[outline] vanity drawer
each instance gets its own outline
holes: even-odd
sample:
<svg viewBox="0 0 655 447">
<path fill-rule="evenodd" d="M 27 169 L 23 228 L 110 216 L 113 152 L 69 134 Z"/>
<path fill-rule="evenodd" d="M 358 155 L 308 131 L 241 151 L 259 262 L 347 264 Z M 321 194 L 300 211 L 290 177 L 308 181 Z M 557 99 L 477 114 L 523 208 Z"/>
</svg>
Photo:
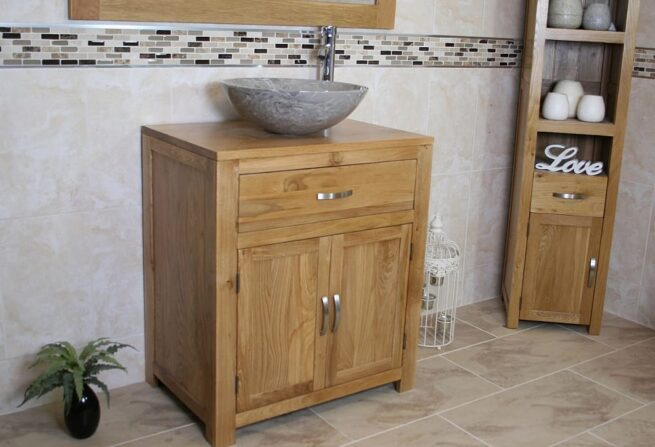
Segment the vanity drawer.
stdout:
<svg viewBox="0 0 655 447">
<path fill-rule="evenodd" d="M 373 214 L 413 209 L 417 160 L 398 161 L 351 165 L 336 167 L 297 170 L 241 175 L 239 179 L 239 232 L 245 232 L 268 228 L 282 227 L 314 222 Z"/>
<path fill-rule="evenodd" d="M 532 213 L 548 213 L 596 217 L 602 217 L 604 213 L 607 177 L 603 175 L 593 176 L 536 171 L 534 175 L 531 208 Z"/>
</svg>

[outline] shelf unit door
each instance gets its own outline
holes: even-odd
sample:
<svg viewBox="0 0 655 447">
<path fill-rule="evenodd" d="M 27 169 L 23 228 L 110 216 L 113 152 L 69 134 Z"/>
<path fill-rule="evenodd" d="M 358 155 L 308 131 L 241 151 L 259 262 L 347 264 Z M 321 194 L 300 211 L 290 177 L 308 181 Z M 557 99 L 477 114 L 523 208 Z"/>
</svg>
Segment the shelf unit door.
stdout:
<svg viewBox="0 0 655 447">
<path fill-rule="evenodd" d="M 318 336 L 322 320 L 321 297 L 327 294 L 328 238 L 311 239 L 239 250 L 240 291 L 238 297 L 237 325 L 238 329 L 237 371 L 240 385 L 237 396 L 237 411 L 241 412 L 314 391 L 316 371 L 323 371 L 325 366 L 320 364 L 325 352 L 325 337 Z"/>
<path fill-rule="evenodd" d="M 333 236 L 330 275 L 330 292 L 332 299 L 333 312 L 331 344 L 327 370 L 327 385 L 332 386 L 400 367 L 402 362 L 402 345 L 411 229 L 411 225 L 396 226 Z M 334 298 L 338 293 L 340 308 L 337 313 Z"/>
<path fill-rule="evenodd" d="M 593 262 L 597 269 L 603 218 L 531 213 L 525 272 L 520 314 L 520 319 L 554 322 L 561 322 L 579 324 L 589 324 L 594 296 L 596 271 L 591 266 Z"/>
</svg>

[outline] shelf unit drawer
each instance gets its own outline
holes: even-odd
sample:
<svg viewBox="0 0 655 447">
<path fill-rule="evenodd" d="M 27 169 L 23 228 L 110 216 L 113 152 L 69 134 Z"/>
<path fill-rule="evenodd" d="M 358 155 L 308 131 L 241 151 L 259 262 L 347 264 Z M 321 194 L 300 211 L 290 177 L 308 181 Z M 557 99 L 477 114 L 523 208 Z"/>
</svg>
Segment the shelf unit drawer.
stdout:
<svg viewBox="0 0 655 447">
<path fill-rule="evenodd" d="M 595 217 L 602 217 L 604 213 L 607 182 L 607 177 L 603 175 L 599 176 L 591 176 L 561 173 L 555 173 L 540 171 L 535 171 L 533 182 L 533 186 L 531 206 L 531 213 L 547 213 Z"/>
<path fill-rule="evenodd" d="M 239 176 L 239 231 L 244 232 L 297 225 L 306 223 L 360 216 L 395 211 L 410 210 L 414 208 L 414 195 L 417 160 L 403 160 L 386 162 L 323 168 L 284 171 L 243 175 Z"/>
</svg>

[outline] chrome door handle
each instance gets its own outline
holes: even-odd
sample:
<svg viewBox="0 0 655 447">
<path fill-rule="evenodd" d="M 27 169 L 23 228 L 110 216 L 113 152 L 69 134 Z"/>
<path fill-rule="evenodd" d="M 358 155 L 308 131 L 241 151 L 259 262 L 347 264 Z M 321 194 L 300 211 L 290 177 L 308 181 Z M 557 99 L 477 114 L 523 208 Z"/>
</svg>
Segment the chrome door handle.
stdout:
<svg viewBox="0 0 655 447">
<path fill-rule="evenodd" d="M 551 195 L 556 198 L 567 200 L 582 200 L 586 199 L 584 194 L 574 193 L 565 193 L 555 192 Z"/>
<path fill-rule="evenodd" d="M 341 311 L 340 296 L 339 294 L 335 294 L 334 296 L 333 294 L 333 299 L 335 307 L 335 319 L 333 325 L 332 331 L 333 333 L 337 331 L 340 323 L 340 315 Z"/>
<path fill-rule="evenodd" d="M 326 193 L 317 193 L 316 199 L 319 200 L 332 200 L 345 198 L 353 195 L 353 190 L 348 190 L 346 191 Z"/>
<path fill-rule="evenodd" d="M 328 297 L 324 295 L 321 299 L 322 303 L 322 324 L 320 332 L 320 335 L 323 336 L 327 334 L 328 327 L 329 321 L 329 304 Z"/>
<path fill-rule="evenodd" d="M 595 281 L 597 273 L 597 259 L 593 256 L 590 261 L 587 287 L 590 288 L 594 286 Z"/>
</svg>

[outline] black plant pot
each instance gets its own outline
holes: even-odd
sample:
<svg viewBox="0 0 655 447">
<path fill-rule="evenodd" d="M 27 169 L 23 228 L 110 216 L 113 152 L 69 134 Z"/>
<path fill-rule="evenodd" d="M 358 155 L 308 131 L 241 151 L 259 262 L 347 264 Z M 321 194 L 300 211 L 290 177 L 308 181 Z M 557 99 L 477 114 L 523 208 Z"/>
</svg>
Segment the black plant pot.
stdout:
<svg viewBox="0 0 655 447">
<path fill-rule="evenodd" d="M 65 424 L 72 437 L 79 439 L 84 439 L 93 435 L 98 428 L 100 417 L 100 407 L 99 402 L 95 393 L 88 385 L 84 385 L 82 396 L 78 401 L 76 392 L 74 395 L 72 404 L 69 413 L 65 415 Z"/>
</svg>

